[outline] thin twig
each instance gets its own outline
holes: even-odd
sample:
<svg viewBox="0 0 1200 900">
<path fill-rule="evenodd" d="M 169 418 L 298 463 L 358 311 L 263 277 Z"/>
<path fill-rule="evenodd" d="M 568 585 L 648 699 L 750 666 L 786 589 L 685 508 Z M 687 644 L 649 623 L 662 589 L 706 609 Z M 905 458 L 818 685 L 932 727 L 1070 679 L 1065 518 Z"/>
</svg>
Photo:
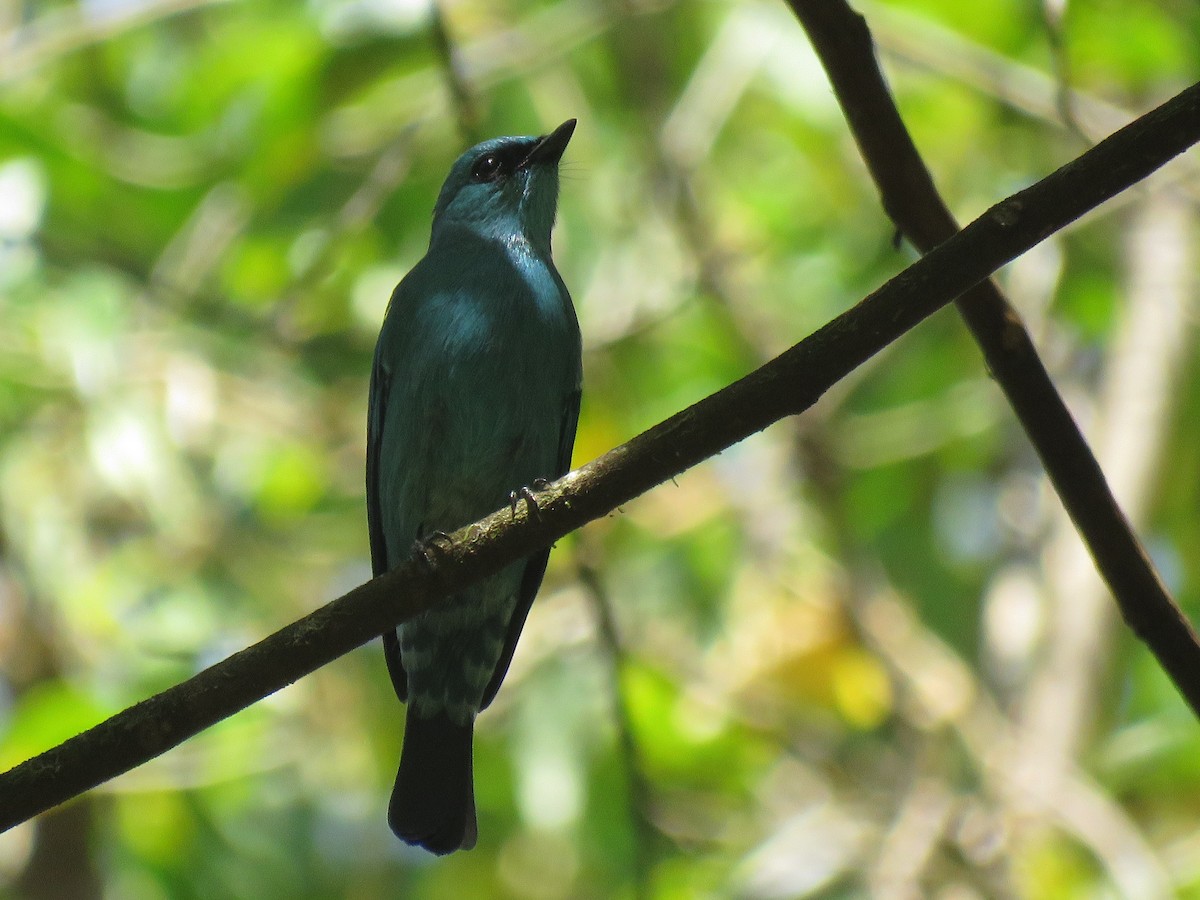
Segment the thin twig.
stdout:
<svg viewBox="0 0 1200 900">
<path fill-rule="evenodd" d="M 1063 25 L 1063 20 L 1066 10 L 1065 0 L 1042 0 L 1040 8 L 1048 42 L 1050 46 L 1057 85 L 1055 104 L 1063 126 L 1086 146 L 1091 143 L 1076 116 L 1073 91 L 1071 84 L 1071 63 L 1067 48 Z"/>
<path fill-rule="evenodd" d="M 654 856 L 653 851 L 656 835 L 649 818 L 651 791 L 635 736 L 632 718 L 621 683 L 625 660 L 625 652 L 614 618 L 611 599 L 596 569 L 577 554 L 577 573 L 595 615 L 598 636 L 607 664 L 613 717 L 626 770 L 628 811 L 631 829 L 634 876 L 634 893 L 637 898 L 649 897 Z"/>
<path fill-rule="evenodd" d="M 338 211 L 331 228 L 321 235 L 308 260 L 286 287 L 272 308 L 273 332 L 288 342 L 295 342 L 300 336 L 295 325 L 296 312 L 303 299 L 334 271 L 340 253 L 348 240 L 362 233 L 372 222 L 383 205 L 408 174 L 412 159 L 411 148 L 413 137 L 419 127 L 417 123 L 411 123 L 399 129 L 393 140 L 379 153 L 367 175 Z"/>
<path fill-rule="evenodd" d="M 440 64 L 440 68 L 450 96 L 450 104 L 461 136 L 467 145 L 473 145 L 482 140 L 479 129 L 480 117 L 478 107 L 463 70 L 461 55 L 452 38 L 446 20 L 442 2 L 431 3 L 431 33 Z"/>
</svg>

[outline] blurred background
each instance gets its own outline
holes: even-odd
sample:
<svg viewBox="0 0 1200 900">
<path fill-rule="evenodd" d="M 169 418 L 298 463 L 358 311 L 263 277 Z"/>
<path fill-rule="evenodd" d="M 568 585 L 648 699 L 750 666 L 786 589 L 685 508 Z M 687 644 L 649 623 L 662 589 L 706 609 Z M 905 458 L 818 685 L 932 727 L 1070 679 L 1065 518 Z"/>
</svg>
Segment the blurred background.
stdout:
<svg viewBox="0 0 1200 900">
<path fill-rule="evenodd" d="M 764 0 L 448 1 L 435 10 L 426 0 L 93 0 L 29 3 L 0 1 L 0 764 L 6 768 L 286 624 L 370 577 L 362 484 L 370 355 L 391 287 L 424 252 L 433 200 L 452 159 L 478 137 L 546 131 L 572 115 L 581 121 L 566 157 L 555 257 L 577 303 L 585 337 L 585 392 L 575 462 L 581 464 L 761 364 L 858 300 L 914 258 L 894 237 L 805 36 L 783 4 Z M 479 848 L 440 861 L 395 842 L 384 821 L 403 722 L 377 644 L 361 649 L 81 800 L 0 837 L 0 895 L 37 898 L 381 898 L 1200 897 L 1200 728 L 1149 655 L 1124 629 L 1027 443 L 953 311 L 943 311 L 829 393 L 811 413 L 783 422 L 560 542 L 504 689 L 476 728 Z M 1200 368 L 1196 359 L 1199 160 L 1195 152 L 1015 262 L 1000 275 L 1170 587 L 1193 619 L 1200 617 Z M 862 0 L 900 106 L 953 211 L 965 222 L 1200 77 L 1200 7 L 1189 2 Z"/>
</svg>

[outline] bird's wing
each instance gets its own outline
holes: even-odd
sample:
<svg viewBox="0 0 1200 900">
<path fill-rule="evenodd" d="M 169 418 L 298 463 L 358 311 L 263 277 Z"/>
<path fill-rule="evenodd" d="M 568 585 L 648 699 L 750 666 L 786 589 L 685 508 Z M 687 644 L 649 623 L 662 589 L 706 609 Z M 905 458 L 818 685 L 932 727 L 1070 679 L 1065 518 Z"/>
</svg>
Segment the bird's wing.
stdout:
<svg viewBox="0 0 1200 900">
<path fill-rule="evenodd" d="M 490 680 L 484 692 L 480 709 L 485 709 L 493 700 L 507 672 L 526 618 L 542 581 L 547 566 L 550 547 L 530 557 L 526 564 L 518 594 L 518 601 L 509 623 L 503 648 Z M 567 399 L 561 425 L 557 462 L 554 477 L 559 478 L 568 471 L 576 432 L 580 408 L 581 392 L 577 387 Z"/>
<path fill-rule="evenodd" d="M 373 576 L 377 577 L 389 569 L 386 540 L 383 531 L 379 467 L 385 420 L 392 377 L 382 362 L 380 350 L 377 346 L 371 377 L 368 412 L 368 429 L 366 471 L 366 491 L 369 537 Z M 407 677 L 402 663 L 397 632 L 393 629 L 382 635 L 387 667 L 396 694 L 403 703 L 407 700 Z"/>
<path fill-rule="evenodd" d="M 377 349 L 371 374 L 368 413 L 366 471 L 366 495 L 369 538 L 373 576 L 377 577 L 388 570 L 386 542 L 383 531 L 379 476 L 380 451 L 382 442 L 383 427 L 390 386 L 390 376 L 383 366 Z"/>
</svg>

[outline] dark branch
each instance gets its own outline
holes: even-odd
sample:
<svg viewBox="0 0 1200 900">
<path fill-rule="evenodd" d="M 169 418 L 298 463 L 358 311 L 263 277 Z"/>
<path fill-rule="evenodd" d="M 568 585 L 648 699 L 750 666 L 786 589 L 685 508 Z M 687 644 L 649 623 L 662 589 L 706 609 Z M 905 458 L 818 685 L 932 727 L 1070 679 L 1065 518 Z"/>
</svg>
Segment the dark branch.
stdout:
<svg viewBox="0 0 1200 900">
<path fill-rule="evenodd" d="M 1145 641 L 1197 711 L 1197 688 L 1185 686 L 1196 678 L 1195 638 L 1188 623 L 1164 587 L 1111 492 L 1100 467 L 1046 371 L 1018 314 L 992 281 L 983 281 L 959 298 L 955 304 L 982 351 L 989 368 L 1013 408 L 1130 627 Z M 876 62 L 871 35 L 864 20 L 842 0 L 788 0 L 819 54 L 891 220 L 924 253 L 958 233 L 958 224 L 942 200 L 901 119 Z"/>
<path fill-rule="evenodd" d="M 1125 189 L 1200 140 L 1200 85 L 1196 85 L 1134 122 L 1034 186 L 1007 199 L 850 310 L 766 365 L 554 483 L 537 496 L 540 515 L 532 521 L 525 509 L 514 520 L 508 507 L 458 531 L 433 567 L 413 562 L 370 582 L 184 682 L 138 704 L 0 776 L 0 829 L 7 829 L 140 764 L 375 637 L 433 604 L 436 599 L 496 572 L 782 418 L 808 408 L 839 379 L 954 298 L 1055 231 Z M 1194 708 L 1200 710 L 1200 654 L 1192 632 L 1181 621 L 1167 667 Z M 1186 657 L 1193 663 L 1182 671 L 1177 664 Z"/>
</svg>

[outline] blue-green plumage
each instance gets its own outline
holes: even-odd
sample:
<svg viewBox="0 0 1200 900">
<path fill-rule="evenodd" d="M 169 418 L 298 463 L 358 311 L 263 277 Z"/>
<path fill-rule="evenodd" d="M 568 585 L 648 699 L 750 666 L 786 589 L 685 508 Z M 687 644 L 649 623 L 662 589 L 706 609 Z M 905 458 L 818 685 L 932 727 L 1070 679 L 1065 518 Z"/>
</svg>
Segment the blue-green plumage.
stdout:
<svg viewBox="0 0 1200 900">
<path fill-rule="evenodd" d="M 473 147 L 454 164 L 436 204 L 429 251 L 395 289 L 377 344 L 369 403 L 367 493 L 373 567 L 377 575 L 408 559 L 415 542 L 434 533 L 452 531 L 506 504 L 513 491 L 568 470 L 578 411 L 581 371 L 580 336 L 571 299 L 551 260 L 550 239 L 557 198 L 557 164 L 575 126 L 572 119 L 545 137 L 502 137 Z M 456 595 L 385 637 L 387 661 L 398 696 L 409 703 L 403 754 L 389 810 L 389 823 L 400 838 L 439 853 L 472 846 L 476 837 L 471 773 L 471 735 L 475 715 L 490 702 L 505 673 L 529 607 L 540 584 L 549 551 L 543 551 Z"/>
</svg>

